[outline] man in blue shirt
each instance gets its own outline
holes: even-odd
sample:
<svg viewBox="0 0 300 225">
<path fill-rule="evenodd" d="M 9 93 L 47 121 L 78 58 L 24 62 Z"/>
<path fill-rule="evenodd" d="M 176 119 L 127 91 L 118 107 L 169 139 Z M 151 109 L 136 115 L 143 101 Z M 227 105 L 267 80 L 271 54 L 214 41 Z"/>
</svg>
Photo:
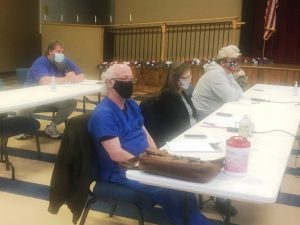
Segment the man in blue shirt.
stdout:
<svg viewBox="0 0 300 225">
<path fill-rule="evenodd" d="M 84 74 L 80 70 L 73 62 L 64 56 L 64 47 L 62 42 L 55 40 L 50 42 L 46 51 L 45 55 L 42 56 L 36 59 L 32 65 L 28 73 L 27 78 L 26 85 L 48 85 L 52 83 L 50 82 L 55 82 L 55 84 L 76 83 L 84 80 L 85 78 Z M 64 122 L 75 109 L 76 107 L 76 100 L 71 99 L 69 100 L 61 101 L 50 105 L 56 108 L 57 112 L 53 118 L 52 122 L 46 127 L 45 132 L 49 137 L 54 138 L 60 138 L 61 134 L 57 130 L 56 126 Z M 18 115 L 31 117 L 36 108 L 19 111 Z M 18 139 L 23 139 L 27 136 L 21 135 Z"/>
<path fill-rule="evenodd" d="M 97 149 L 98 157 L 100 164 L 100 175 L 102 180 L 126 186 L 149 195 L 158 204 L 162 206 L 169 218 L 171 223 L 175 225 L 183 225 L 185 212 L 184 207 L 185 199 L 189 211 L 187 220 L 189 225 L 207 225 L 211 224 L 199 211 L 195 195 L 184 193 L 179 191 L 145 185 L 133 180 L 126 179 L 125 170 L 120 164 L 125 163 L 144 152 L 147 148 L 156 149 L 156 145 L 143 124 L 143 118 L 139 107 L 135 101 L 130 99 L 133 89 L 133 85 L 132 81 L 133 77 L 130 67 L 124 64 L 115 64 L 105 72 L 105 82 L 107 89 L 107 95 L 95 109 L 89 121 L 88 128 Z"/>
</svg>

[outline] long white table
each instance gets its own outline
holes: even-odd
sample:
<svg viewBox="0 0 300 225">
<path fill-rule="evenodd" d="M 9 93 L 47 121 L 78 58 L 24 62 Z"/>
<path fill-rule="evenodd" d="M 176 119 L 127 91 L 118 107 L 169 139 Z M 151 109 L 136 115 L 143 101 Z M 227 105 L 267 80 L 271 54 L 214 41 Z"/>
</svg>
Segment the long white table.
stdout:
<svg viewBox="0 0 300 225">
<path fill-rule="evenodd" d="M 16 89 L 4 91 L 0 91 L 0 113 L 17 110 L 38 106 L 52 103 L 68 99 L 86 95 L 98 93 L 102 91 L 103 86 L 100 81 L 94 80 L 85 80 L 85 81 L 78 83 L 64 84 L 56 85 L 56 90 L 52 92 L 50 85 L 46 85 L 30 87 Z"/>
<path fill-rule="evenodd" d="M 227 103 L 215 112 L 174 139 L 173 141 L 186 138 L 183 134 L 203 134 L 220 140 L 220 150 L 212 153 L 196 153 L 184 152 L 179 154 L 190 156 L 199 157 L 202 159 L 211 159 L 225 156 L 226 141 L 229 137 L 237 135 L 237 133 L 228 132 L 227 129 L 219 126 L 208 126 L 204 121 L 212 121 L 216 116 L 216 112 L 223 112 L 233 114 L 233 120 L 239 121 L 243 114 L 249 114 L 255 125 L 255 131 L 259 132 L 275 130 L 281 130 L 289 133 L 277 131 L 266 133 L 256 133 L 253 138 L 249 138 L 251 145 L 251 149 L 248 170 L 246 176 L 237 176 L 228 174 L 222 171 L 215 179 L 208 183 L 203 184 L 185 181 L 151 174 L 136 170 L 128 170 L 126 174 L 127 178 L 139 181 L 141 183 L 195 193 L 211 195 L 224 198 L 257 203 L 272 203 L 276 201 L 292 146 L 294 141 L 294 136 L 298 129 L 300 118 L 300 105 L 295 102 L 300 102 L 300 96 L 293 96 L 293 87 L 288 87 L 269 85 L 263 85 L 259 84 L 248 90 L 240 101 Z M 249 100 L 253 97 L 291 103 L 258 102 Z M 229 224 L 229 217 L 224 223 Z"/>
<path fill-rule="evenodd" d="M 83 96 L 96 93 L 100 93 L 103 89 L 103 85 L 100 81 L 96 80 L 85 80 L 85 81 L 78 83 L 65 84 L 55 85 L 55 90 L 52 89 L 50 85 L 46 85 L 29 87 L 9 90 L 5 91 L 0 91 L 0 113 L 3 113 L 18 110 L 44 105 L 60 101 L 74 98 L 79 96 Z M 15 179 L 14 168 L 10 162 L 4 161 L 0 161 L 8 164 L 6 166 L 10 165 L 12 170 L 12 179 Z"/>
</svg>

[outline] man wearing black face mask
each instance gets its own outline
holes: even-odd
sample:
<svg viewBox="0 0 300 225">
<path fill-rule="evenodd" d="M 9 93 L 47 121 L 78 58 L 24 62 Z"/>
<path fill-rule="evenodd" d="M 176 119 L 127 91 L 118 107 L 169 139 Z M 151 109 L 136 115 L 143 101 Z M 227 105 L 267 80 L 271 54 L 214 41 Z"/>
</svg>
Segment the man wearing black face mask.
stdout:
<svg viewBox="0 0 300 225">
<path fill-rule="evenodd" d="M 113 88 L 122 98 L 126 99 L 131 97 L 133 90 L 133 82 L 131 80 L 127 81 L 117 80 L 113 80 L 114 82 Z"/>
<path fill-rule="evenodd" d="M 198 81 L 193 92 L 192 97 L 192 101 L 196 109 L 200 119 L 202 119 L 222 106 L 225 102 L 236 101 L 242 97 L 243 91 L 239 84 L 235 80 L 233 74 L 239 71 L 239 67 L 237 62 L 238 58 L 241 54 L 239 48 L 233 45 L 229 45 L 220 49 L 218 53 L 216 62 L 212 61 L 204 65 L 204 69 L 205 73 Z M 216 207 L 222 215 L 226 213 L 226 208 L 225 199 L 220 198 L 216 198 Z M 233 216 L 237 214 L 237 210 L 232 207 L 231 210 L 231 215 Z"/>
<path fill-rule="evenodd" d="M 107 87 L 107 95 L 95 109 L 89 121 L 88 128 L 90 134 L 97 149 L 98 157 L 100 161 L 100 173 L 101 180 L 114 183 L 128 187 L 148 195 L 158 204 L 163 207 L 170 220 L 171 224 L 178 225 L 182 225 L 184 218 L 184 204 L 186 203 L 190 212 L 188 216 L 189 225 L 210 225 L 211 223 L 200 213 L 195 196 L 191 194 L 184 194 L 183 192 L 145 185 L 133 180 L 127 179 L 125 175 L 125 169 L 119 165 L 126 163 L 142 153 L 148 148 L 152 148 L 153 151 L 158 151 L 154 142 L 143 124 L 143 120 L 140 109 L 136 102 L 130 98 L 133 88 L 133 76 L 130 67 L 124 64 L 115 64 L 106 71 L 104 75 L 104 79 Z M 184 201 L 186 195 L 186 202 Z"/>
<path fill-rule="evenodd" d="M 204 65 L 204 69 L 205 73 L 198 81 L 193 92 L 192 96 L 192 100 L 200 119 L 205 117 L 217 109 L 225 103 L 231 101 L 235 101 L 242 97 L 243 92 L 241 88 L 238 83 L 234 79 L 233 74 L 239 70 L 237 62 L 240 55 L 240 51 L 237 46 L 230 45 L 220 49 L 218 53 L 216 62 L 210 62 Z"/>
</svg>

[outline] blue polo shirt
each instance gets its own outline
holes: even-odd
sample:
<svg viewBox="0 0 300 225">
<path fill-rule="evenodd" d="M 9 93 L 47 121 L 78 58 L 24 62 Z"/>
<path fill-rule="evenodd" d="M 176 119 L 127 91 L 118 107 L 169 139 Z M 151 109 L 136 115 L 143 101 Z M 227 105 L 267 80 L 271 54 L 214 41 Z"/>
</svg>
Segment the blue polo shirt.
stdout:
<svg viewBox="0 0 300 225">
<path fill-rule="evenodd" d="M 47 56 L 42 56 L 38 58 L 37 58 L 32 65 L 27 75 L 26 85 L 33 85 L 38 84 L 39 80 L 44 76 L 48 76 L 63 77 L 67 71 L 73 71 L 77 74 L 80 74 L 81 72 L 78 66 L 75 65 L 72 61 L 67 58 L 64 58 L 65 70 L 61 71 L 58 70 L 54 63 L 49 60 Z"/>
<path fill-rule="evenodd" d="M 146 135 L 143 129 L 143 118 L 139 107 L 135 101 L 131 99 L 125 99 L 125 109 L 121 110 L 113 101 L 106 97 L 96 107 L 89 121 L 88 128 L 97 149 L 100 165 L 100 175 L 102 180 L 109 181 L 122 184 L 126 181 L 125 170 L 118 165 L 118 164 L 111 160 L 108 154 L 101 144 L 102 138 L 111 137 L 119 137 L 122 148 L 134 155 L 137 156 L 143 152 L 148 147 L 148 143 Z"/>
</svg>

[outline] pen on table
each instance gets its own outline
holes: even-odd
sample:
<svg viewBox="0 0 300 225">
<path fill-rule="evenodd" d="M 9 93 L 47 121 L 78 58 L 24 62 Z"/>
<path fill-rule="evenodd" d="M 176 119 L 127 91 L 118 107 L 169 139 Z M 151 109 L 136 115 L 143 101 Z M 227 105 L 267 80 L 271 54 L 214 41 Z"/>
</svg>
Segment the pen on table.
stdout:
<svg viewBox="0 0 300 225">
<path fill-rule="evenodd" d="M 203 124 L 209 125 L 212 126 L 217 126 L 213 123 L 212 123 L 204 121 Z"/>
<path fill-rule="evenodd" d="M 194 138 L 205 139 L 208 137 L 206 135 L 200 134 L 190 134 L 186 133 L 185 135 L 184 133 L 184 137 L 189 138 Z"/>
<path fill-rule="evenodd" d="M 201 124 L 200 125 L 200 126 L 214 128 L 225 128 L 227 127 L 218 126 L 213 123 L 205 122 L 205 121 Z"/>
</svg>

